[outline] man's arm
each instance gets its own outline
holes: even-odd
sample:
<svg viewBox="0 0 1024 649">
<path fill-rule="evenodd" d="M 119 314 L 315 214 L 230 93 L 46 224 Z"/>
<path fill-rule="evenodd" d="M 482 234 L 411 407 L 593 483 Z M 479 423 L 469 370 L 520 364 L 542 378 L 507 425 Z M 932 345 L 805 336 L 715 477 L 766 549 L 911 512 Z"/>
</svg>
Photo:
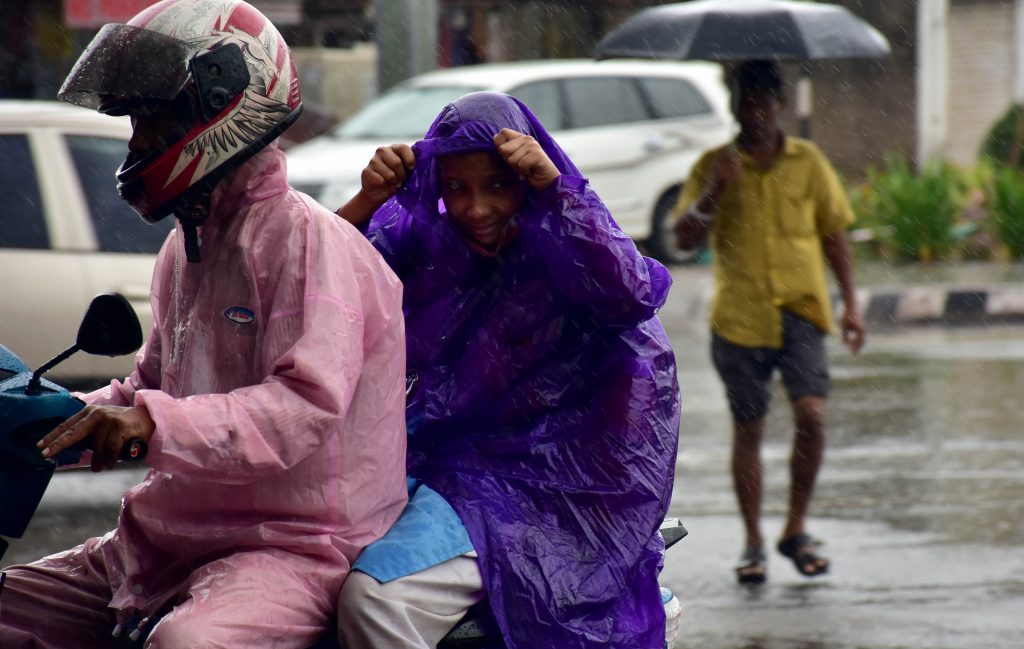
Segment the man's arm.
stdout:
<svg viewBox="0 0 1024 649">
<path fill-rule="evenodd" d="M 161 376 L 160 300 L 155 297 L 151 301 L 153 309 L 153 322 L 144 346 L 136 356 L 134 371 L 122 381 L 114 380 L 107 386 L 86 394 L 78 393 L 74 395 L 88 404 L 83 410 L 61 423 L 37 444 L 45 457 L 51 457 L 88 437 L 93 437 L 90 445 L 94 450 L 86 452 L 79 463 L 64 466 L 61 468 L 75 468 L 89 464 L 95 472 L 116 466 L 122 446 L 135 437 L 149 443 L 153 430 L 152 421 L 146 409 L 133 406 L 135 394 L 142 390 L 159 389 Z M 173 230 L 164 243 L 156 260 L 152 291 L 157 297 L 174 263 L 169 261 L 175 253 L 175 234 Z"/>
<path fill-rule="evenodd" d="M 696 200 L 687 201 L 685 194 L 677 206 L 675 214 L 676 220 L 675 230 L 677 246 L 683 250 L 691 250 L 701 245 L 708 236 L 718 205 L 718 201 L 729 183 L 735 182 L 742 174 L 742 164 L 735 147 L 730 146 L 719 153 L 712 162 L 710 177 L 704 183 L 698 174 L 690 181 L 703 184 L 703 191 Z"/>
<path fill-rule="evenodd" d="M 852 256 L 847 235 L 843 229 L 831 234 L 822 239 L 824 253 L 832 269 L 840 288 L 844 309 L 840 325 L 844 342 L 854 354 L 858 353 L 864 343 L 866 334 L 864 325 L 856 303 L 852 265 L 851 261 Z"/>
<path fill-rule="evenodd" d="M 676 237 L 676 244 L 679 249 L 686 251 L 695 249 L 704 243 L 710 231 L 710 227 L 716 208 L 717 196 L 706 191 L 698 200 L 687 205 L 677 207 L 683 214 L 676 216 L 674 229 Z"/>
</svg>

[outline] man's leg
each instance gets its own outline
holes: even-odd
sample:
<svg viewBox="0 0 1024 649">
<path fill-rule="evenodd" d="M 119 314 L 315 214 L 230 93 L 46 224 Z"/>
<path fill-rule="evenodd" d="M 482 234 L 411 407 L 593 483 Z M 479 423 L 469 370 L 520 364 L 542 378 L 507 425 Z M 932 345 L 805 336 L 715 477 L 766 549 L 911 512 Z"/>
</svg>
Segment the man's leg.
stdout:
<svg viewBox="0 0 1024 649">
<path fill-rule="evenodd" d="M 795 427 L 795 434 L 790 463 L 790 476 L 791 480 L 788 513 L 782 537 L 787 538 L 795 534 L 804 533 L 806 519 L 816 482 L 817 476 L 823 460 L 825 445 L 825 399 L 814 396 L 806 396 L 798 399 L 792 403 Z"/>
<path fill-rule="evenodd" d="M 742 583 L 760 583 L 766 579 L 766 559 L 760 525 L 763 485 L 763 466 L 761 458 L 761 449 L 766 415 L 770 397 L 768 388 L 776 352 L 770 349 L 741 347 L 712 334 L 712 359 L 725 388 L 733 423 L 733 436 L 731 466 L 733 484 L 745 530 L 746 541 L 737 571 L 738 580 Z"/>
<path fill-rule="evenodd" d="M 747 422 L 735 422 L 732 450 L 731 465 L 733 484 L 745 530 L 747 548 L 755 548 L 763 545 L 760 523 L 763 487 L 763 466 L 761 458 L 761 446 L 763 437 L 765 418 L 763 417 Z"/>
<path fill-rule="evenodd" d="M 336 596 L 347 569 L 344 560 L 331 562 L 274 550 L 263 550 L 235 554 L 202 566 L 193 573 L 187 585 L 185 599 L 153 627 L 145 649 L 194 649 L 198 647 L 230 647 L 234 649 L 305 649 L 330 630 Z"/>
<path fill-rule="evenodd" d="M 825 335 L 810 323 L 788 313 L 784 313 L 784 343 L 779 366 L 792 406 L 795 432 L 790 463 L 790 497 L 786 522 L 778 548 L 781 553 L 793 560 L 798 570 L 807 577 L 826 573 L 830 562 L 816 554 L 817 543 L 806 533 L 805 525 L 818 474 L 823 460 L 826 441 L 826 399 L 831 387 L 824 341 Z"/>
<path fill-rule="evenodd" d="M 44 558 L 31 564 L 11 567 L 4 571 L 6 577 L 0 597 L 0 646 L 4 649 L 91 649 L 110 646 L 111 634 L 116 622 L 113 610 L 108 608 L 112 594 L 108 579 L 108 558 L 102 549 L 109 537 L 91 539 L 71 550 Z"/>
<path fill-rule="evenodd" d="M 338 632 L 342 649 L 432 649 L 458 622 L 470 607 L 483 599 L 484 591 L 475 553 L 468 553 L 406 577 L 383 583 L 359 571 L 352 571 L 341 590 L 338 606 Z"/>
</svg>

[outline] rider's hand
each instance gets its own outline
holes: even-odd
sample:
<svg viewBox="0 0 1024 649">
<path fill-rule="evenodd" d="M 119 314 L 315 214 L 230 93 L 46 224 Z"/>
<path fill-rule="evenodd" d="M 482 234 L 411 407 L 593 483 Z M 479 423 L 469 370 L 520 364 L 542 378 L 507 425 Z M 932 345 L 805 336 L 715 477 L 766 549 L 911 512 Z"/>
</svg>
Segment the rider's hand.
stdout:
<svg viewBox="0 0 1024 649">
<path fill-rule="evenodd" d="M 537 141 L 532 137 L 504 127 L 493 139 L 499 154 L 528 184 L 536 190 L 541 190 L 547 187 L 560 176 L 560 172 Z"/>
<path fill-rule="evenodd" d="M 111 468 L 117 464 L 119 454 L 123 446 L 132 438 L 139 438 L 148 444 L 155 429 L 155 425 L 145 408 L 88 405 L 80 411 L 63 422 L 37 443 L 44 458 L 50 458 L 80 441 L 88 439 L 87 445 L 93 450 L 91 469 L 96 472 Z"/>
</svg>

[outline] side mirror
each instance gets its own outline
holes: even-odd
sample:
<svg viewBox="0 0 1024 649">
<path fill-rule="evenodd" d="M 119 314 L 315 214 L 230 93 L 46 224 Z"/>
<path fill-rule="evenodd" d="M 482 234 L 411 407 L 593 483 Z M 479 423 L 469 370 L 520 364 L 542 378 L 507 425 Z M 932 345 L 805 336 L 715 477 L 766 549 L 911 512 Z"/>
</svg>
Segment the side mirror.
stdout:
<svg viewBox="0 0 1024 649">
<path fill-rule="evenodd" d="M 121 295 L 114 293 L 97 295 L 91 302 L 79 328 L 75 345 L 81 350 L 94 355 L 116 356 L 125 355 L 136 351 L 142 346 L 143 336 L 138 318 L 129 302 Z"/>
<path fill-rule="evenodd" d="M 90 304 L 79 328 L 75 345 L 69 348 L 37 369 L 33 374 L 26 388 L 26 394 L 34 394 L 39 392 L 43 374 L 78 351 L 83 351 L 96 355 L 116 356 L 132 353 L 142 346 L 142 330 L 136 314 L 128 301 L 121 295 L 114 293 L 97 295 Z"/>
</svg>

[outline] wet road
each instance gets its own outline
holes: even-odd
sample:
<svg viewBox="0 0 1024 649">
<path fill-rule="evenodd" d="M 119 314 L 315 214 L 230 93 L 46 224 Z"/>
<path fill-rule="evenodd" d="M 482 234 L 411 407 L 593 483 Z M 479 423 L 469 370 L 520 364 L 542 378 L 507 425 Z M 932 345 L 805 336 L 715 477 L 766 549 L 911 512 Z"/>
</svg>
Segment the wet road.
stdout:
<svg viewBox="0 0 1024 649">
<path fill-rule="evenodd" d="M 737 587 L 731 574 L 742 545 L 742 532 L 728 473 L 730 423 L 722 391 L 709 361 L 704 318 L 680 298 L 662 312 L 679 359 L 684 411 L 672 514 L 680 516 L 692 534 L 669 552 L 664 579 L 683 599 L 683 629 L 677 647 L 689 649 L 1019 649 L 1024 646 L 1024 444 L 1020 414 L 1024 409 L 1024 329 L 922 329 L 870 336 L 867 348 L 855 359 L 833 339 L 830 343 L 834 390 L 829 413 L 829 448 L 819 482 L 809 531 L 827 542 L 823 549 L 833 561 L 832 575 L 811 581 L 798 575 L 789 561 L 774 552 L 769 558 L 769 583 L 756 588 Z M 766 484 L 764 533 L 776 539 L 783 524 L 791 427 L 783 393 L 776 389 L 765 442 Z M 677 283 L 705 279 L 677 273 Z"/>
<path fill-rule="evenodd" d="M 743 538 L 728 475 L 729 422 L 720 385 L 709 363 L 704 315 L 691 298 L 707 288 L 707 274 L 677 269 L 673 299 L 661 314 L 678 354 L 684 405 L 677 478 L 671 513 L 683 519 L 691 534 L 669 552 L 663 580 L 679 594 L 684 606 L 679 649 L 1017 649 L 1024 647 L 1024 437 L 1019 413 L 1024 409 L 1024 328 L 907 330 L 871 336 L 862 355 L 853 359 L 833 340 L 829 342 L 835 388 L 830 408 L 830 445 L 819 483 L 809 531 L 827 541 L 824 549 L 834 562 L 831 576 L 807 581 L 780 555 L 770 555 L 768 584 L 751 589 L 736 586 L 732 571 Z M 3 565 L 67 547 L 112 527 L 118 494 L 139 478 L 138 472 L 121 470 L 98 476 L 85 472 L 57 476 L 26 538 L 12 545 Z M 777 391 L 765 443 L 766 478 L 765 535 L 775 537 L 781 528 L 786 494 L 790 424 L 782 393 Z"/>
</svg>

